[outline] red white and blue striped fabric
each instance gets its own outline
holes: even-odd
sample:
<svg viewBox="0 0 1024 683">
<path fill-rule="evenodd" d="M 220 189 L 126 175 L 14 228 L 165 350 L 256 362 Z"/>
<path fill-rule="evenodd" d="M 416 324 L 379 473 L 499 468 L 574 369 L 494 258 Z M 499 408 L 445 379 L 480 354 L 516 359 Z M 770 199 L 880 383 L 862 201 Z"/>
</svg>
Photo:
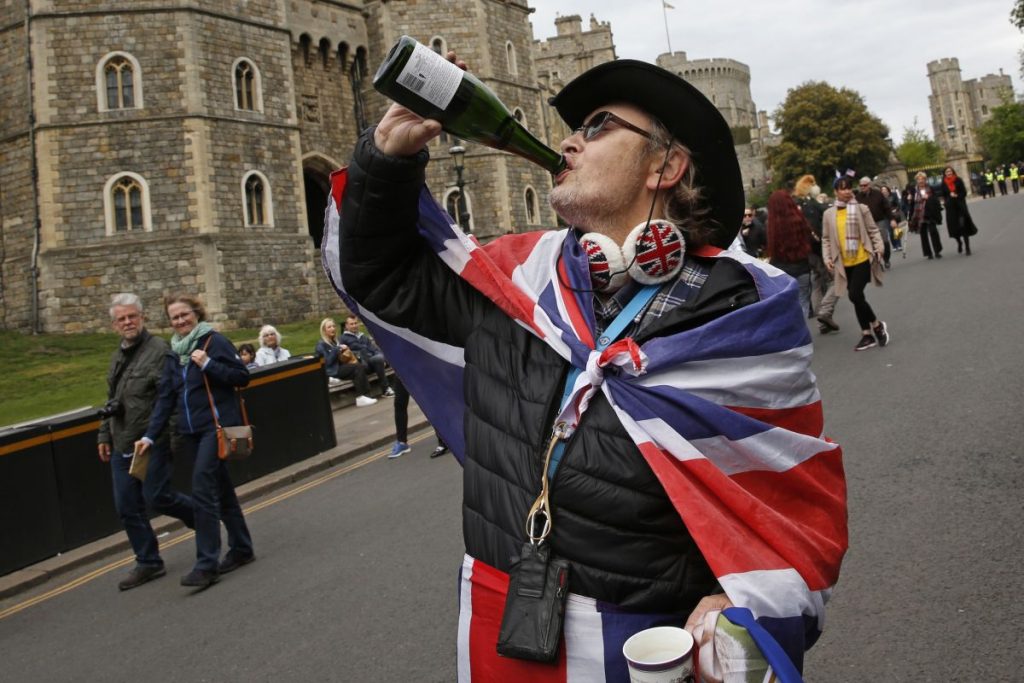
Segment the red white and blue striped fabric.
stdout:
<svg viewBox="0 0 1024 683">
<path fill-rule="evenodd" d="M 590 287 L 585 253 L 565 230 L 505 236 L 483 247 L 460 231 L 424 187 L 419 204 L 419 230 L 426 243 L 456 273 L 580 370 L 572 402 L 581 411 L 595 391 L 603 392 L 675 506 L 733 604 L 749 609 L 798 664 L 824 625 L 824 609 L 847 547 L 846 489 L 840 447 L 824 437 L 821 400 L 811 368 L 812 341 L 799 304 L 796 283 L 776 269 L 739 252 L 705 249 L 701 255 L 739 261 L 753 277 L 761 300 L 692 330 L 651 340 L 642 345 L 643 373 L 605 372 L 595 350 L 594 313 L 587 291 Z M 465 405 L 462 389 L 463 350 L 383 322 L 346 295 L 338 264 L 338 214 L 346 178 L 344 169 L 332 175 L 332 192 L 326 216 L 323 261 L 331 281 L 352 309 L 357 310 L 412 393 L 426 414 L 461 461 L 466 450 L 461 428 Z M 459 657 L 495 657 L 492 638 L 487 647 L 474 647 L 472 626 L 465 625 L 468 645 Z M 588 643 L 567 632 L 568 662 L 576 661 L 571 646 L 587 649 Z M 460 680 L 490 680 L 486 675 L 472 676 L 473 666 L 460 661 Z M 621 347 L 612 365 L 630 364 L 636 354 Z M 471 563 L 462 574 L 474 587 L 482 572 Z M 556 680 L 622 680 L 616 676 L 589 675 Z M 473 619 L 483 618 L 474 599 Z M 621 649 L 606 655 L 621 662 Z M 500 620 L 500 606 L 488 618 Z"/>
</svg>

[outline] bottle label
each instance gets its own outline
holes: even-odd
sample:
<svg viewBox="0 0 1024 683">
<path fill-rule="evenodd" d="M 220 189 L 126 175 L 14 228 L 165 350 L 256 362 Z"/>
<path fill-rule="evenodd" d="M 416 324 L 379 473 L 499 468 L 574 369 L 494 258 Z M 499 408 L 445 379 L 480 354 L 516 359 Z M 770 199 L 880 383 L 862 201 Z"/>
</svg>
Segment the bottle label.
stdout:
<svg viewBox="0 0 1024 683">
<path fill-rule="evenodd" d="M 454 96 L 463 77 L 464 71 L 431 49 L 421 44 L 416 44 L 412 54 L 398 76 L 396 81 L 440 109 L 446 109 Z"/>
</svg>

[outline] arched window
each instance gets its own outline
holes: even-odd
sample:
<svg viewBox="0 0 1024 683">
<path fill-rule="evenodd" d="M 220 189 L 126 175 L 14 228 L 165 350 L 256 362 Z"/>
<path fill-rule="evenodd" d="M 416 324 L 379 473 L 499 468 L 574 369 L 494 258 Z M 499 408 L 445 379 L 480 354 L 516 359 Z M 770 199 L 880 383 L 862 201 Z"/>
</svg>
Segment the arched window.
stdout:
<svg viewBox="0 0 1024 683">
<path fill-rule="evenodd" d="M 513 111 L 513 115 L 516 121 L 520 123 L 524 127 L 528 127 L 526 121 L 525 115 L 522 109 L 516 106 Z"/>
<path fill-rule="evenodd" d="M 511 42 L 507 41 L 505 45 L 507 65 L 508 71 L 510 75 L 514 76 L 518 75 L 516 56 L 515 48 Z"/>
<path fill-rule="evenodd" d="M 246 227 L 257 226 L 273 226 L 273 211 L 270 186 L 266 177 L 258 171 L 252 171 L 244 176 L 242 183 L 242 193 L 244 213 L 244 223 Z"/>
<path fill-rule="evenodd" d="M 464 189 L 461 194 L 457 188 L 452 188 L 446 193 L 444 205 L 447 211 L 455 223 L 461 227 L 464 232 L 473 233 L 473 223 L 471 203 L 471 197 Z"/>
<path fill-rule="evenodd" d="M 353 63 L 349 73 L 352 90 L 354 98 L 353 111 L 358 131 L 367 128 L 367 121 L 365 105 L 363 98 L 363 81 L 368 71 L 367 62 L 367 51 L 364 46 L 360 46 L 355 49 Z"/>
<path fill-rule="evenodd" d="M 533 188 L 528 186 L 524 193 L 527 222 L 530 225 L 535 225 L 539 223 L 539 205 L 536 193 Z"/>
<path fill-rule="evenodd" d="M 110 176 L 104 187 L 104 202 L 106 229 L 107 236 L 140 231 L 148 232 L 152 230 L 148 185 L 140 175 L 128 171 Z"/>
<path fill-rule="evenodd" d="M 235 103 L 236 110 L 252 111 L 261 112 L 262 108 L 261 79 L 259 71 L 253 62 L 244 58 L 240 58 L 233 64 L 233 72 Z"/>
<path fill-rule="evenodd" d="M 120 52 L 114 52 L 105 56 L 98 62 L 96 70 L 96 83 L 98 110 L 103 111 L 142 108 L 142 94 L 141 71 L 138 61 L 131 54 Z"/>
<path fill-rule="evenodd" d="M 325 37 L 320 40 L 319 45 L 319 51 L 323 66 L 325 69 L 328 67 L 331 49 L 329 40 Z"/>
<path fill-rule="evenodd" d="M 445 39 L 439 36 L 434 36 L 430 41 L 430 47 L 438 54 L 445 56 L 448 51 Z"/>
</svg>

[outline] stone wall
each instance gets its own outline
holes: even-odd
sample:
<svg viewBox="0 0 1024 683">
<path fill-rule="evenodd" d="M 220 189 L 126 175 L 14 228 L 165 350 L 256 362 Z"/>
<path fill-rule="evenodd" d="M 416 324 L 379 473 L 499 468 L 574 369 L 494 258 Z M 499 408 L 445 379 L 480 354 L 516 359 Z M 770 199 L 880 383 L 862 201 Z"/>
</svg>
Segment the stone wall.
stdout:
<svg viewBox="0 0 1024 683">
<path fill-rule="evenodd" d="M 245 20 L 206 11 L 140 11 L 140 2 L 128 12 L 43 16 L 32 23 L 36 59 L 38 118 L 37 142 L 43 247 L 40 257 L 40 311 L 45 331 L 66 332 L 107 328 L 103 303 L 111 291 L 130 290 L 151 294 L 180 289 L 199 292 L 205 299 L 212 319 L 234 324 L 255 325 L 264 319 L 289 320 L 313 315 L 317 309 L 312 245 L 306 229 L 299 131 L 297 126 L 289 33 L 265 22 L 282 20 L 279 2 L 256 2 L 234 7 Z M 107 180 L 127 171 L 144 178 L 148 191 L 152 230 L 109 235 L 104 209 L 104 187 Z M 97 102 L 96 67 L 112 51 L 128 53 L 137 60 L 136 93 L 140 108 L 104 112 Z M 245 226 L 243 177 L 256 170 L 267 179 L 273 223 Z M 262 105 L 257 111 L 236 110 L 232 67 L 240 57 L 249 60 L 258 68 Z M 10 204 L 4 203 L 4 226 L 11 222 Z M 4 255 L 5 271 L 16 265 L 9 254 Z M 4 326 L 20 326 L 7 314 Z M 5 298 L 16 294 L 10 286 L 4 286 Z"/>
<path fill-rule="evenodd" d="M 537 86 L 531 54 L 533 40 L 526 2 L 502 2 L 495 0 L 471 0 L 454 6 L 441 3 L 368 3 L 367 33 L 369 41 L 370 69 L 372 74 L 394 42 L 404 33 L 427 45 L 435 38 L 440 38 L 468 64 L 478 78 L 494 91 L 511 111 L 518 107 L 525 114 L 527 127 L 543 140 L 542 92 Z M 486 241 L 509 231 L 523 229 L 527 224 L 525 205 L 521 198 L 528 184 L 538 193 L 542 222 L 554 226 L 556 218 L 546 201 L 551 182 L 545 171 L 515 156 L 474 144 L 464 144 L 466 150 L 464 177 L 472 215 L 472 230 L 479 239 Z M 455 185 L 455 175 L 448 149 L 458 141 L 446 135 L 430 143 L 432 161 L 427 170 L 427 182 L 434 196 L 443 204 L 445 196 Z M 377 121 L 389 102 L 375 93 L 367 93 L 371 122 Z M 516 57 L 516 73 L 511 72 L 506 54 L 506 41 L 512 44 Z M 480 40 L 480 36 L 498 36 L 502 39 Z"/>
<path fill-rule="evenodd" d="M 35 210 L 32 198 L 27 71 L 25 42 L 24 3 L 13 0 L 1 0 L 0 5 L 0 80 L 0 161 L 0 328 L 26 326 L 30 319 L 30 260 L 34 230 Z"/>
<path fill-rule="evenodd" d="M 973 122 L 975 127 L 979 127 L 991 118 L 993 109 L 1003 105 L 1006 98 L 1013 99 L 1012 81 L 1010 75 L 1001 74 L 989 74 L 978 79 L 967 80 L 964 84 L 971 106 Z"/>
<path fill-rule="evenodd" d="M 167 322 L 159 306 L 163 295 L 172 291 L 185 291 L 199 295 L 205 302 L 210 294 L 202 269 L 204 264 L 203 251 L 210 246 L 210 238 L 146 233 L 112 241 L 71 247 L 63 246 L 48 250 L 43 260 L 41 307 L 44 331 L 68 333 L 109 330 L 108 308 L 110 294 L 123 291 L 135 292 L 141 297 L 155 328 L 167 328 Z M 111 262 L 110 253 L 122 254 L 117 264 Z M 217 312 L 211 314 L 211 320 L 220 321 L 225 317 Z"/>
<path fill-rule="evenodd" d="M 748 66 L 735 60 L 720 58 L 688 60 L 685 52 L 676 52 L 659 55 L 656 61 L 658 65 L 677 74 L 695 86 L 717 107 L 731 127 L 748 129 L 757 127 L 757 112 L 752 99 L 750 87 L 750 70 Z"/>
<path fill-rule="evenodd" d="M 589 30 L 583 31 L 582 20 L 577 14 L 555 19 L 557 35 L 534 42 L 534 57 L 538 83 L 544 91 L 543 102 L 558 92 L 565 85 L 588 68 L 616 59 L 612 31 L 609 22 L 600 22 L 591 14 Z M 557 146 L 570 132 L 555 111 L 545 105 L 542 114 L 546 142 L 553 147 Z"/>
<path fill-rule="evenodd" d="M 578 15 L 557 19 L 553 38 L 534 42 L 528 0 L 466 0 L 460 3 L 417 0 L 136 0 L 34 0 L 33 47 L 36 75 L 37 150 L 43 247 L 39 285 L 45 330 L 106 329 L 105 301 L 111 289 L 135 289 L 152 299 L 169 289 L 192 288 L 205 298 L 212 317 L 230 326 L 345 313 L 322 271 L 310 234 L 319 207 L 313 203 L 330 169 L 347 162 L 359 129 L 355 112 L 360 101 L 369 124 L 377 121 L 390 103 L 372 89 L 371 78 L 390 46 L 405 32 L 426 44 L 440 36 L 511 109 L 521 108 L 527 128 L 553 148 L 569 133 L 545 100 L 583 70 L 616 58 L 611 26 L 592 17 L 586 26 Z M 35 217 L 31 194 L 24 33 L 19 21 L 24 5 L 20 0 L 0 0 L 0 122 L 0 327 L 26 329 L 31 317 L 29 264 Z M 557 218 L 548 205 L 549 175 L 514 155 L 468 144 L 464 173 L 477 237 L 484 241 L 507 232 L 555 226 Z M 126 170 L 145 178 L 149 191 L 153 230 L 107 236 L 102 189 L 107 179 Z M 96 68 L 114 50 L 132 55 L 141 73 L 142 109 L 106 111 L 97 103 Z M 242 177 L 257 170 L 268 179 L 273 205 L 273 224 L 246 227 L 242 205 Z M 238 58 L 251 59 L 261 74 L 262 109 L 254 112 L 235 109 L 232 68 Z M 455 176 L 448 149 L 458 141 L 445 136 L 431 144 L 427 183 L 439 202 L 455 187 Z M 524 196 L 527 187 L 536 191 L 540 217 L 529 223 Z M 358 94 L 353 91 L 353 62 L 362 53 L 367 68 Z M 756 149 L 747 158 L 740 154 L 745 177 L 755 174 Z M 516 70 L 508 67 L 506 41 L 515 48 Z M 732 99 L 746 116 L 746 99 L 734 94 Z M 710 60 L 725 69 L 733 60 Z"/>
<path fill-rule="evenodd" d="M 35 212 L 32 195 L 31 170 L 31 158 L 27 135 L 0 141 L 0 328 L 29 330 L 31 322 L 31 258 L 34 235 Z"/>
<path fill-rule="evenodd" d="M 988 74 L 978 79 L 962 80 L 958 58 L 944 58 L 927 63 L 928 75 L 931 88 L 929 103 L 935 140 L 950 157 L 965 155 L 972 161 L 980 160 L 981 156 L 977 134 L 977 128 L 990 118 L 992 109 L 1002 104 L 1005 96 L 1013 97 L 1012 81 L 1009 75 L 999 74 Z"/>
</svg>

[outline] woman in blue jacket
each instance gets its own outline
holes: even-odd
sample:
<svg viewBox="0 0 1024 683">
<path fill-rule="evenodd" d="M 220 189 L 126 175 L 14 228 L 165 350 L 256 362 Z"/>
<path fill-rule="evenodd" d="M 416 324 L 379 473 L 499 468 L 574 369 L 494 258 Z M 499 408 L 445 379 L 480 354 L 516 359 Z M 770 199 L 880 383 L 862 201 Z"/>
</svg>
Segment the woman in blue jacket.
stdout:
<svg viewBox="0 0 1024 683">
<path fill-rule="evenodd" d="M 195 507 L 196 563 L 192 571 L 181 579 L 182 586 L 205 588 L 216 582 L 220 576 L 252 561 L 254 554 L 251 537 L 225 463 L 218 456 L 216 426 L 211 408 L 211 399 L 221 426 L 235 426 L 244 423 L 235 389 L 249 383 L 249 374 L 230 341 L 205 322 L 206 314 L 202 304 L 195 296 L 176 294 L 165 298 L 164 303 L 173 332 L 170 344 L 173 352 L 167 357 L 160 383 L 159 394 L 145 435 L 136 444 L 136 452 L 144 452 L 162 431 L 176 406 L 178 414 L 177 430 L 196 452 L 192 481 L 192 495 Z M 226 526 L 229 549 L 224 559 L 220 560 L 220 521 Z"/>
</svg>

